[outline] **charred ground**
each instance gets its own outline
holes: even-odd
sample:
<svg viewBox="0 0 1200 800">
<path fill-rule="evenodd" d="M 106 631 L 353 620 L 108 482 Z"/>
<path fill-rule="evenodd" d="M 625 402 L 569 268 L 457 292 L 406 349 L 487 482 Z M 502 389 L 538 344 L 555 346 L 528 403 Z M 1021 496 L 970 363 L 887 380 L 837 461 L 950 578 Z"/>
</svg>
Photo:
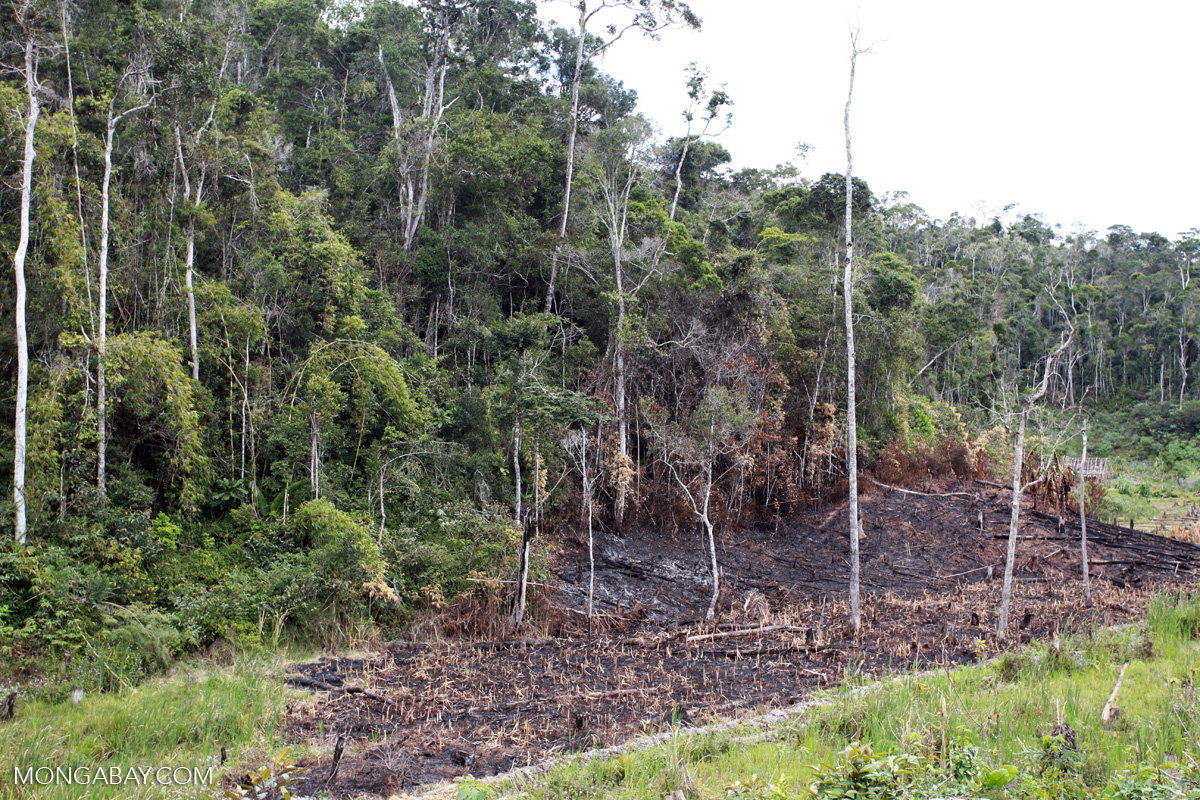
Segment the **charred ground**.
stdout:
<svg viewBox="0 0 1200 800">
<path fill-rule="evenodd" d="M 294 707 L 285 727 L 288 740 L 328 744 L 343 736 L 348 744 L 331 790 L 335 796 L 391 793 L 463 775 L 486 776 L 567 752 L 621 741 L 674 722 L 688 724 L 762 708 L 791 705 L 854 670 L 876 673 L 892 668 L 974 661 L 1000 648 L 994 636 L 1010 509 L 1008 492 L 971 482 L 934 497 L 875 488 L 861 498 L 864 632 L 856 641 L 848 635 L 848 545 L 843 507 L 814 512 L 786 526 L 739 531 L 719 543 L 723 575 L 722 616 L 716 623 L 701 620 L 712 587 L 700 534 L 669 537 L 646 532 L 601 536 L 597 549 L 597 636 L 590 645 L 582 634 L 588 563 L 582 541 L 564 540 L 554 558 L 553 609 L 545 618 L 549 639 L 480 642 L 389 642 L 371 659 L 327 659 L 297 666 L 293 681 L 316 691 L 310 702 Z M 1137 618 L 1158 588 L 1195 579 L 1200 570 L 1200 546 L 1088 520 L 1094 605 L 1083 608 L 1078 518 L 1059 519 L 1025 510 L 1018 545 L 1010 642 Z M 772 607 L 771 624 L 763 629 L 737 617 L 741 597 L 753 590 L 766 595 Z M 331 765 L 311 763 L 307 789 L 325 788 Z"/>
</svg>

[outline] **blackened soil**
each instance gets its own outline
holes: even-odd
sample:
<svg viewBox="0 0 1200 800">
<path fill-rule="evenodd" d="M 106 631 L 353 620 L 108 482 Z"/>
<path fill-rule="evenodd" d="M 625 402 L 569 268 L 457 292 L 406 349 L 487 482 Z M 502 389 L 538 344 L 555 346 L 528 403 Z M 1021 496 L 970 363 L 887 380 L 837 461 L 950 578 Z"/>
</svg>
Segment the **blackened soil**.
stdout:
<svg viewBox="0 0 1200 800">
<path fill-rule="evenodd" d="M 889 668 L 969 662 L 997 652 L 996 626 L 1010 509 L 1006 491 L 974 483 L 942 488 L 958 495 L 931 497 L 877 489 L 862 499 L 863 635 L 851 638 L 846 591 L 849 570 L 845 507 L 814 513 L 788 527 L 733 532 L 718 546 L 724 584 L 718 621 L 703 621 L 712 589 L 707 555 L 699 533 L 671 538 L 644 531 L 600 537 L 597 553 L 597 634 L 590 647 L 582 631 L 587 558 L 580 542 L 565 542 L 557 555 L 557 637 L 495 642 L 388 643 L 371 659 L 327 659 L 297 667 L 296 674 L 326 686 L 290 714 L 284 731 L 288 740 L 330 744 L 342 735 L 349 742 L 335 781 L 326 787 L 329 763 L 311 763 L 301 795 L 328 788 L 334 797 L 394 793 L 463 775 L 487 776 L 566 752 L 615 743 L 674 723 L 693 724 L 798 702 L 819 687 L 841 681 L 849 668 L 877 674 Z M 1078 524 L 1024 511 L 1017 550 L 1009 643 L 1140 617 L 1153 594 L 1168 585 L 1195 581 L 1200 569 L 1200 547 L 1088 520 L 1094 604 L 1083 608 Z M 749 591 L 764 593 L 772 608 L 768 625 L 738 613 Z"/>
</svg>

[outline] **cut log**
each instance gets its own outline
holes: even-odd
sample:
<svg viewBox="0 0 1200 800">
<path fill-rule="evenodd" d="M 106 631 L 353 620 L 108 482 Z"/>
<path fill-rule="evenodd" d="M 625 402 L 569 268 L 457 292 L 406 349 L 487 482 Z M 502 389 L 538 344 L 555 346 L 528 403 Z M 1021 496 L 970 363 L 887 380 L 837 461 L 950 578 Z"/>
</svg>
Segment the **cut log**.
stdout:
<svg viewBox="0 0 1200 800">
<path fill-rule="evenodd" d="M 1119 709 L 1113 705 L 1122 683 L 1125 672 L 1130 662 L 1125 662 L 1121 669 L 1115 684 L 1109 697 L 1103 708 L 1101 715 L 1102 728 L 1107 731 L 1113 722 L 1119 715 Z"/>
<path fill-rule="evenodd" d="M 742 630 L 738 630 L 688 636 L 685 641 L 691 643 L 716 639 L 781 631 L 803 633 L 807 629 L 797 626 L 780 624 Z"/>
<path fill-rule="evenodd" d="M 364 688 L 355 686 L 345 687 L 336 687 L 326 682 L 297 675 L 288 675 L 286 680 L 296 685 L 328 692 L 360 695 L 367 698 L 378 701 L 390 706 L 396 706 L 394 701 Z"/>
</svg>

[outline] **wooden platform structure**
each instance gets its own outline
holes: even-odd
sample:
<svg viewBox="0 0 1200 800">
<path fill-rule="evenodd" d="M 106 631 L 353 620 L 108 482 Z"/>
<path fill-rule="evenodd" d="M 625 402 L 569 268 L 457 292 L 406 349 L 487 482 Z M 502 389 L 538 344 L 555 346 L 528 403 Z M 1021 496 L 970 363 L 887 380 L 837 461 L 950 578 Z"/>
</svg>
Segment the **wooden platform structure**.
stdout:
<svg viewBox="0 0 1200 800">
<path fill-rule="evenodd" d="M 1063 457 L 1061 461 L 1064 467 L 1071 469 L 1076 475 L 1083 478 L 1105 482 L 1110 481 L 1112 476 L 1107 458 L 1089 458 L 1084 461 L 1078 458 L 1068 457 Z"/>
</svg>

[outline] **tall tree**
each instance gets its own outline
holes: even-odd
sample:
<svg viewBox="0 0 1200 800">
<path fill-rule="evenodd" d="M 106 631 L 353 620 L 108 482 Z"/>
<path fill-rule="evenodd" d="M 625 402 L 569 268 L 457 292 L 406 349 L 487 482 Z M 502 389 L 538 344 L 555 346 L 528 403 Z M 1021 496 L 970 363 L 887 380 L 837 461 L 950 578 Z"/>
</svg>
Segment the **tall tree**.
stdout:
<svg viewBox="0 0 1200 800">
<path fill-rule="evenodd" d="M 633 330 L 633 318 L 630 305 L 661 270 L 644 248 L 631 247 L 631 236 L 638 220 L 631 220 L 631 196 L 645 172 L 652 142 L 649 124 L 643 117 L 627 119 L 598 135 L 591 158 L 589 173 L 599 203 L 598 216 L 607 241 L 607 260 L 611 263 L 616 311 L 609 339 L 614 385 L 613 393 L 618 439 L 614 469 L 617 493 L 613 512 L 619 525 L 623 522 L 628 500 L 630 482 L 634 472 L 633 460 L 630 455 L 629 419 L 629 354 Z M 657 241 L 641 241 L 657 252 L 660 246 Z"/>
<path fill-rule="evenodd" d="M 589 5 L 589 0 L 570 0 L 578 12 L 577 40 L 573 66 L 570 78 L 571 116 L 567 139 L 567 156 L 563 200 L 557 243 L 553 255 L 544 308 L 546 313 L 552 310 L 562 246 L 567 236 L 574 172 L 574 159 L 579 126 L 580 89 L 585 61 L 602 53 L 614 44 L 629 30 L 638 29 L 655 38 L 664 29 L 681 24 L 699 30 L 700 20 L 691 10 L 688 4 L 679 0 L 597 0 Z M 596 16 L 608 9 L 628 9 L 635 13 L 623 26 L 608 25 L 605 37 L 589 36 L 588 27 Z"/>
<path fill-rule="evenodd" d="M 37 8 L 34 0 L 24 0 L 13 8 L 17 23 L 24 35 L 24 56 L 21 71 L 27 98 L 27 112 L 23 121 L 24 145 L 21 178 L 19 237 L 13 260 L 16 288 L 15 309 L 18 364 L 14 429 L 14 473 L 15 539 L 19 545 L 25 545 L 27 532 L 27 514 L 25 488 L 27 445 L 27 414 L 29 361 L 26 319 L 27 290 L 25 275 L 25 266 L 30 237 L 30 216 L 33 178 L 32 169 L 35 156 L 34 137 L 41 106 L 37 96 L 38 87 L 35 30 Z"/>
<path fill-rule="evenodd" d="M 845 251 L 843 284 L 847 357 L 847 443 L 848 507 L 851 561 L 849 590 L 852 627 L 857 635 L 861 628 L 860 603 L 860 572 L 857 470 L 857 426 L 855 373 L 856 369 L 853 312 L 853 269 L 854 247 L 852 220 L 853 192 L 850 117 L 857 57 L 863 51 L 858 48 L 858 31 L 851 31 L 851 56 L 848 93 L 844 114 L 844 123 L 846 156 L 844 229 Z"/>
<path fill-rule="evenodd" d="M 687 68 L 688 77 L 687 81 L 689 104 L 683 115 L 687 124 L 682 146 L 675 170 L 675 188 L 668 217 L 670 222 L 674 222 L 683 183 L 682 174 L 689 150 L 693 142 L 701 140 L 706 136 L 717 136 L 720 132 L 710 133 L 710 128 L 719 115 L 724 106 L 732 105 L 732 101 L 723 87 L 714 91 L 705 100 L 708 73 L 693 62 Z M 696 122 L 696 116 L 703 107 L 703 124 L 699 132 L 693 135 L 693 126 Z M 727 113 L 723 130 L 730 125 L 732 114 Z"/>
<path fill-rule="evenodd" d="M 1087 545 L 1087 532 L 1086 499 L 1088 484 L 1086 476 L 1088 440 L 1086 419 L 1082 431 L 1082 449 L 1078 479 L 1080 484 L 1079 511 L 1081 531 L 1081 560 L 1085 605 L 1091 608 L 1092 602 Z"/>
<path fill-rule="evenodd" d="M 155 101 L 148 64 L 137 59 L 129 63 L 115 87 L 108 106 L 104 145 L 104 169 L 101 187 L 101 225 L 98 264 L 98 328 L 95 343 L 97 358 L 97 487 L 101 494 L 106 494 L 107 472 L 106 462 L 107 444 L 107 392 L 105 371 L 107 354 L 107 293 L 110 227 L 111 181 L 113 170 L 113 153 L 116 131 L 119 123 L 127 117 L 149 107 Z M 137 103 L 117 113 L 118 104 L 122 99 L 127 84 Z"/>
</svg>

